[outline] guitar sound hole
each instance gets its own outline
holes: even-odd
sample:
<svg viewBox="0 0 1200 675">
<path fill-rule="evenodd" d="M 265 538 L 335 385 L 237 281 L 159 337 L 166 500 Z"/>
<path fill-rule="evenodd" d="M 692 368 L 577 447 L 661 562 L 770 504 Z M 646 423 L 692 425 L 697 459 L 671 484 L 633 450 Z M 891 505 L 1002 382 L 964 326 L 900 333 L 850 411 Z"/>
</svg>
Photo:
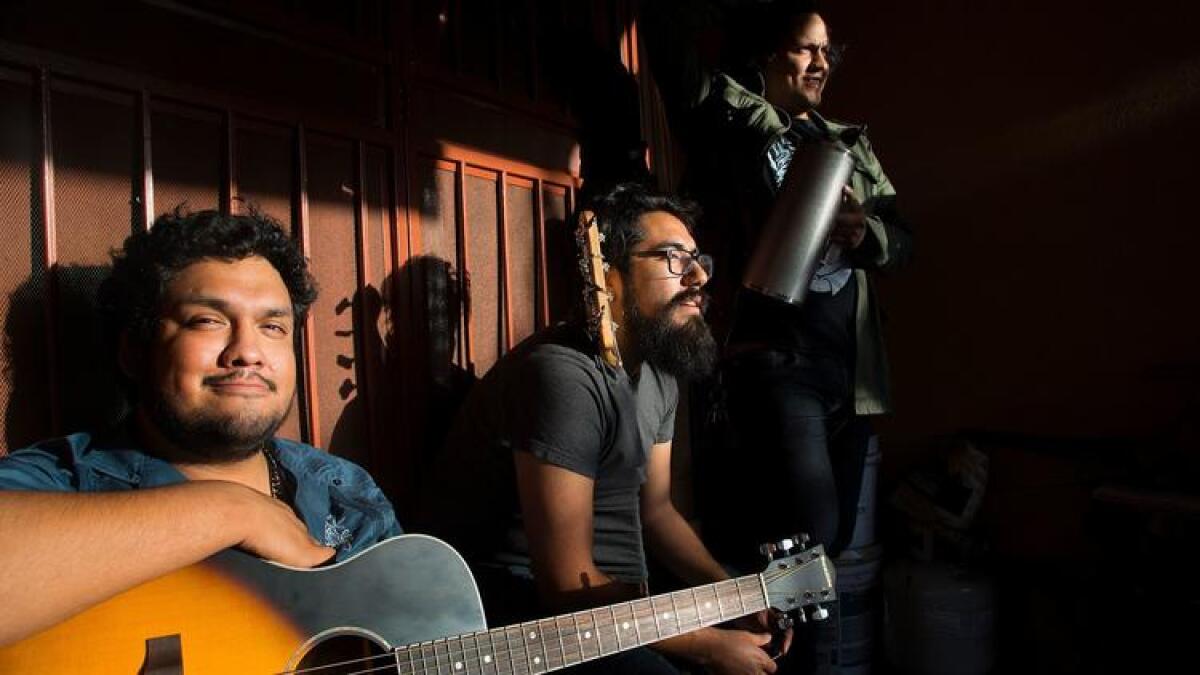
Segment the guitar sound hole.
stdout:
<svg viewBox="0 0 1200 675">
<path fill-rule="evenodd" d="M 367 638 L 356 635 L 341 635 L 328 638 L 318 644 L 302 658 L 297 670 L 318 667 L 324 667 L 319 672 L 323 675 L 347 675 L 368 671 L 374 667 L 380 667 L 393 662 L 389 651 Z M 338 667 L 328 667 L 340 663 L 346 664 Z"/>
</svg>

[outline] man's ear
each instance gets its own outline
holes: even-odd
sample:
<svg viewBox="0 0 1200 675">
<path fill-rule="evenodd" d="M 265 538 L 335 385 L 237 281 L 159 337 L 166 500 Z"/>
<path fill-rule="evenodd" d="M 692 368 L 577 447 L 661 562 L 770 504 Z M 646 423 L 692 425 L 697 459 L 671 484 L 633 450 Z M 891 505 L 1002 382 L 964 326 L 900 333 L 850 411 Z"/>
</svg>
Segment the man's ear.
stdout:
<svg viewBox="0 0 1200 675">
<path fill-rule="evenodd" d="M 605 284 L 609 293 L 610 303 L 610 307 L 614 321 L 619 324 L 623 323 L 624 301 L 626 290 L 626 286 L 625 279 L 621 272 L 614 266 L 610 265 L 605 273 Z"/>
</svg>

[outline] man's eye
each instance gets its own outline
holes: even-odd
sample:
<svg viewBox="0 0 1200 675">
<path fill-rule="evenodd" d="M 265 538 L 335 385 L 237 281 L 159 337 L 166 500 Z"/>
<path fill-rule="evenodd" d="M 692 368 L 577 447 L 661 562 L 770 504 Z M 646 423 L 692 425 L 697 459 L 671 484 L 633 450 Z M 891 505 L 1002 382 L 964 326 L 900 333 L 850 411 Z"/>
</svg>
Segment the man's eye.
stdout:
<svg viewBox="0 0 1200 675">
<path fill-rule="evenodd" d="M 216 326 L 221 324 L 220 320 L 214 317 L 208 317 L 203 316 L 199 317 L 193 317 L 187 321 L 187 325 L 199 327 Z"/>
<path fill-rule="evenodd" d="M 289 331 L 288 327 L 286 325 L 277 323 L 268 323 L 263 326 L 264 330 L 282 335 L 287 335 Z"/>
</svg>

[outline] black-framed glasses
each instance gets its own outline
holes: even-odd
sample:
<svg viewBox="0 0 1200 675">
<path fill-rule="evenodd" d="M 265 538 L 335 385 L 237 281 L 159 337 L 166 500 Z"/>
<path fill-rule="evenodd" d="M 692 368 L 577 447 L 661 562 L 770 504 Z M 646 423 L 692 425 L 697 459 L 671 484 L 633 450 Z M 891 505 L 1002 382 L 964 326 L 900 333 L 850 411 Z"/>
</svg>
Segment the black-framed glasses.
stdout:
<svg viewBox="0 0 1200 675">
<path fill-rule="evenodd" d="M 713 257 L 708 254 L 701 254 L 696 251 L 690 251 L 672 248 L 666 249 L 643 251 L 630 253 L 632 257 L 657 258 L 666 259 L 669 273 L 676 276 L 686 276 L 698 268 L 703 270 L 706 276 L 711 278 L 713 274 Z"/>
</svg>

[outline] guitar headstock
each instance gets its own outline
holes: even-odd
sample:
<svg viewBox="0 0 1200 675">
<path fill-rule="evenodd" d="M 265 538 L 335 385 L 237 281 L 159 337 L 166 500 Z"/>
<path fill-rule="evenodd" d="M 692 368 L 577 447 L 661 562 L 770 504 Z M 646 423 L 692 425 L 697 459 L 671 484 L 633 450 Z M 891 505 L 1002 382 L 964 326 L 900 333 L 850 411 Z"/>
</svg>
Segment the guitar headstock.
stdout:
<svg viewBox="0 0 1200 675">
<path fill-rule="evenodd" d="M 805 617 L 804 609 L 811 608 L 809 615 L 818 621 L 828 617 L 828 611 L 821 604 L 836 600 L 835 580 L 836 576 L 833 566 L 821 545 L 804 548 L 808 537 L 798 536 L 763 545 L 760 549 L 769 559 L 769 563 L 760 575 L 767 592 L 767 601 L 769 606 L 781 612 L 801 610 L 797 615 L 802 621 Z"/>
<path fill-rule="evenodd" d="M 608 267 L 603 258 L 601 246 L 603 235 L 600 231 L 595 212 L 583 209 L 579 215 L 575 236 L 577 245 L 580 269 L 584 283 L 584 300 L 587 313 L 587 327 L 590 335 L 596 342 L 602 358 L 612 367 L 620 367 L 622 363 L 616 340 L 616 325 L 613 321 L 609 292 L 606 285 L 605 276 Z"/>
</svg>

